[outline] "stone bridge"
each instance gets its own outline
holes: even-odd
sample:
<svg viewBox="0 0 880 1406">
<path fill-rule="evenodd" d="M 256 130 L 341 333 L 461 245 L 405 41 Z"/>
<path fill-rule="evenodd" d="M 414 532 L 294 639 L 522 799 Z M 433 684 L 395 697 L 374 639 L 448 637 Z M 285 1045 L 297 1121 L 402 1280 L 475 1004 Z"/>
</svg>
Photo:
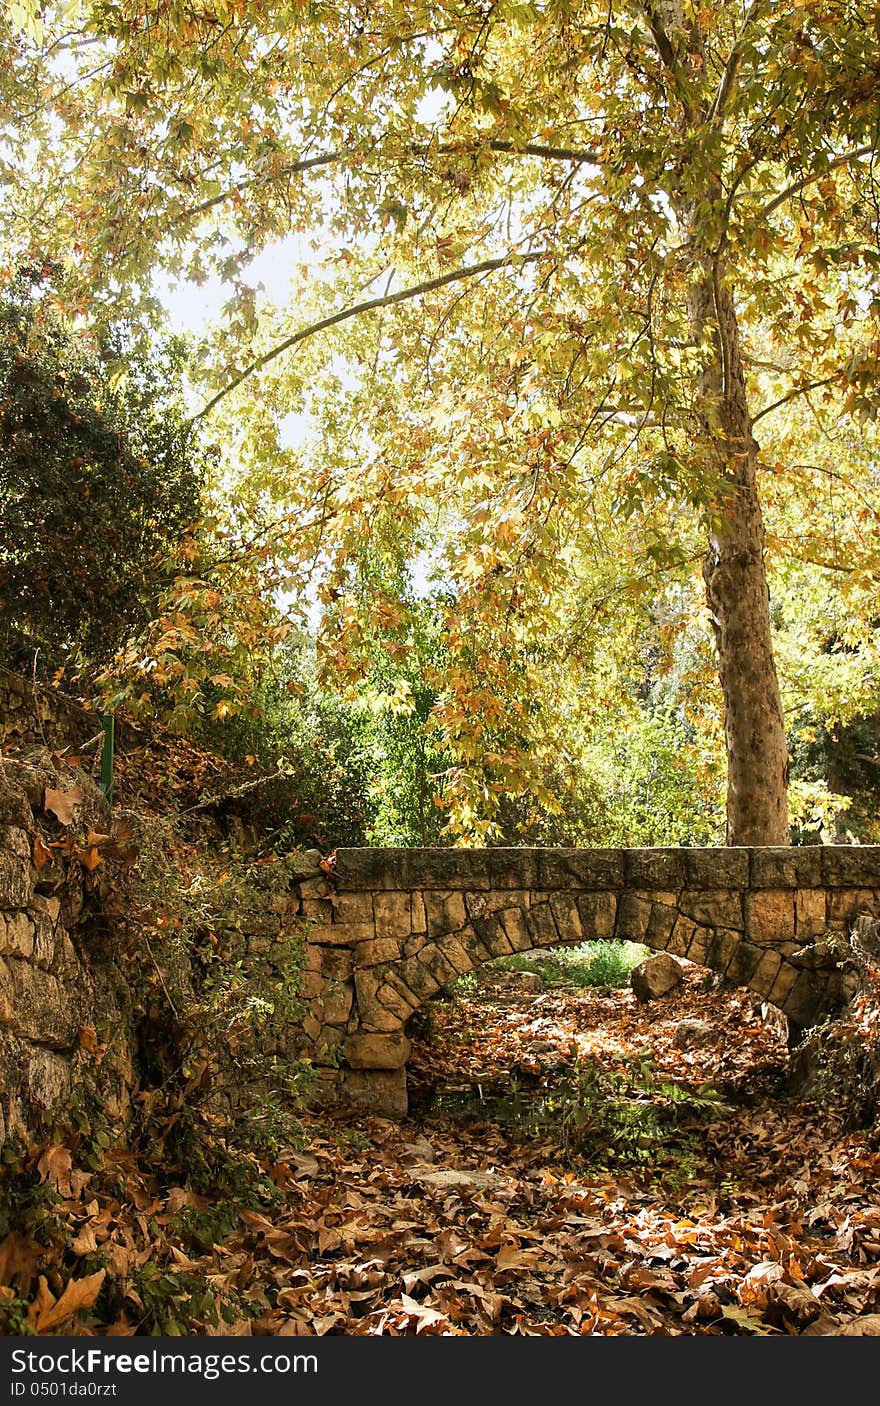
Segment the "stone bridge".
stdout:
<svg viewBox="0 0 880 1406">
<path fill-rule="evenodd" d="M 340 849 L 333 864 L 303 874 L 298 884 L 298 909 L 306 930 L 304 992 L 310 1006 L 302 1027 L 323 1086 L 322 1097 L 357 1102 L 392 1117 L 406 1114 L 407 1023 L 415 1012 L 450 982 L 501 955 L 591 940 L 624 939 L 684 957 L 756 992 L 801 1030 L 835 1009 L 850 993 L 845 967 L 846 941 L 859 913 L 880 916 L 880 846 L 806 846 L 785 848 L 579 850 L 510 848 L 466 849 Z"/>
</svg>

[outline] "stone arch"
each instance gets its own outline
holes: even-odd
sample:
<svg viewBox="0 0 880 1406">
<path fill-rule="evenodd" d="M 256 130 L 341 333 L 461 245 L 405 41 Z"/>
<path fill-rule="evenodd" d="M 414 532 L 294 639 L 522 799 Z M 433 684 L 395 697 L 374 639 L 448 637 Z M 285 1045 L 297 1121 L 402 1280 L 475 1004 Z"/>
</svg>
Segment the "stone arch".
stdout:
<svg viewBox="0 0 880 1406">
<path fill-rule="evenodd" d="M 753 849 L 530 850 L 339 850 L 334 872 L 300 881 L 300 913 L 308 922 L 305 992 L 312 1003 L 303 1030 L 328 1096 L 341 1096 L 399 1117 L 406 1113 L 407 1022 L 416 1011 L 450 982 L 503 954 L 618 937 L 687 958 L 758 994 L 803 1028 L 840 1004 L 848 991 L 835 934 L 845 935 L 860 912 L 880 915 L 880 847 L 804 847 Z"/>
</svg>

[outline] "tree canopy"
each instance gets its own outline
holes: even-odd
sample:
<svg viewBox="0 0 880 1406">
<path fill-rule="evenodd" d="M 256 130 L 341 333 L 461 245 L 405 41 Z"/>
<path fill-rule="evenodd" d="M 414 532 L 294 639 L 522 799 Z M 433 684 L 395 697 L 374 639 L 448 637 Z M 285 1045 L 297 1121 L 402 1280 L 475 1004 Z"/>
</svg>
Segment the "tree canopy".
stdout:
<svg viewBox="0 0 880 1406">
<path fill-rule="evenodd" d="M 124 306 L 147 335 L 161 323 L 162 278 L 224 284 L 227 303 L 191 359 L 194 415 L 225 461 L 216 501 L 236 535 L 235 561 L 284 584 L 286 602 L 321 603 L 320 661 L 353 688 L 368 675 L 377 647 L 404 681 L 414 659 L 432 700 L 426 721 L 449 761 L 435 787 L 455 834 L 491 838 L 506 796 L 528 793 L 552 807 L 548 776 L 575 744 L 610 725 L 647 649 L 652 675 L 675 679 L 682 720 L 707 734 L 725 718 L 729 841 L 766 844 L 786 839 L 790 731 L 814 713 L 843 722 L 876 709 L 877 606 L 876 481 L 878 194 L 875 174 L 880 48 L 876 7 L 833 0 L 705 5 L 676 0 L 597 5 L 581 0 L 501 0 L 497 3 L 160 4 L 15 1 L 2 19 L 3 177 L 13 193 L 0 219 L 9 273 L 26 257 L 64 259 L 66 309 L 97 325 Z M 412 630 L 424 598 L 433 599 L 444 640 L 442 659 L 418 653 Z M 286 295 L 261 289 L 251 265 L 260 253 L 289 269 Z M 171 655 L 187 635 L 168 631 L 157 634 Z M 182 570 L 178 598 L 193 601 L 193 581 Z"/>
</svg>

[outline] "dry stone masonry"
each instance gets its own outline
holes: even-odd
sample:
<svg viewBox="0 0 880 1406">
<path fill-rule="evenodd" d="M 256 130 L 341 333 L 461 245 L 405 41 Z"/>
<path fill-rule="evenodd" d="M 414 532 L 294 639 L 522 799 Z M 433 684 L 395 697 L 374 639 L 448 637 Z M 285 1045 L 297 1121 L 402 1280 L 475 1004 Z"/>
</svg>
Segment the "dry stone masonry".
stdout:
<svg viewBox="0 0 880 1406">
<path fill-rule="evenodd" d="M 94 948 L 89 938 L 90 915 L 86 872 L 78 866 L 51 861 L 37 869 L 33 861 L 35 840 L 47 820 L 43 807 L 46 788 L 77 788 L 84 823 L 99 831 L 109 829 L 110 812 L 105 799 L 82 772 L 71 772 L 61 779 L 43 756 L 33 761 L 0 757 L 0 1142 L 25 1143 L 51 1131 L 87 1093 L 113 1120 L 126 1117 L 135 1077 L 133 1042 L 128 1031 L 127 988 L 113 961 Z"/>
<path fill-rule="evenodd" d="M 582 850 L 526 849 L 342 849 L 328 874 L 318 867 L 299 882 L 300 912 L 306 923 L 305 994 L 310 1004 L 303 1030 L 328 1098 L 351 1100 L 393 1117 L 406 1114 L 406 1066 L 410 1046 L 405 1027 L 414 1013 L 452 980 L 501 955 L 587 940 L 625 939 L 690 960 L 756 992 L 802 1029 L 836 1008 L 851 994 L 845 965 L 846 940 L 860 914 L 880 915 L 880 846 L 784 848 Z"/>
</svg>

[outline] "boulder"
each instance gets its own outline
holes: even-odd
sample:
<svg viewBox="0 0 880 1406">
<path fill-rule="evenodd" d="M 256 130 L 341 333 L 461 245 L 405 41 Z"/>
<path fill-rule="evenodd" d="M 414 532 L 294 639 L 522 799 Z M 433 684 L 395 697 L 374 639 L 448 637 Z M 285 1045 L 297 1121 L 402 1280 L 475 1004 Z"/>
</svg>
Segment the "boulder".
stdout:
<svg viewBox="0 0 880 1406">
<path fill-rule="evenodd" d="M 685 1018 L 677 1025 L 673 1040 L 673 1047 L 683 1050 L 713 1046 L 719 1043 L 722 1037 L 722 1032 L 718 1026 L 709 1021 L 696 1018 Z"/>
<path fill-rule="evenodd" d="M 505 989 L 523 992 L 529 994 L 540 994 L 545 988 L 544 982 L 538 973 L 529 971 L 499 971 L 494 974 L 494 984 Z"/>
<path fill-rule="evenodd" d="M 644 1003 L 665 995 L 682 981 L 685 969 L 675 958 L 666 953 L 659 953 L 645 959 L 634 968 L 630 975 L 630 985 L 638 1000 Z"/>
</svg>

